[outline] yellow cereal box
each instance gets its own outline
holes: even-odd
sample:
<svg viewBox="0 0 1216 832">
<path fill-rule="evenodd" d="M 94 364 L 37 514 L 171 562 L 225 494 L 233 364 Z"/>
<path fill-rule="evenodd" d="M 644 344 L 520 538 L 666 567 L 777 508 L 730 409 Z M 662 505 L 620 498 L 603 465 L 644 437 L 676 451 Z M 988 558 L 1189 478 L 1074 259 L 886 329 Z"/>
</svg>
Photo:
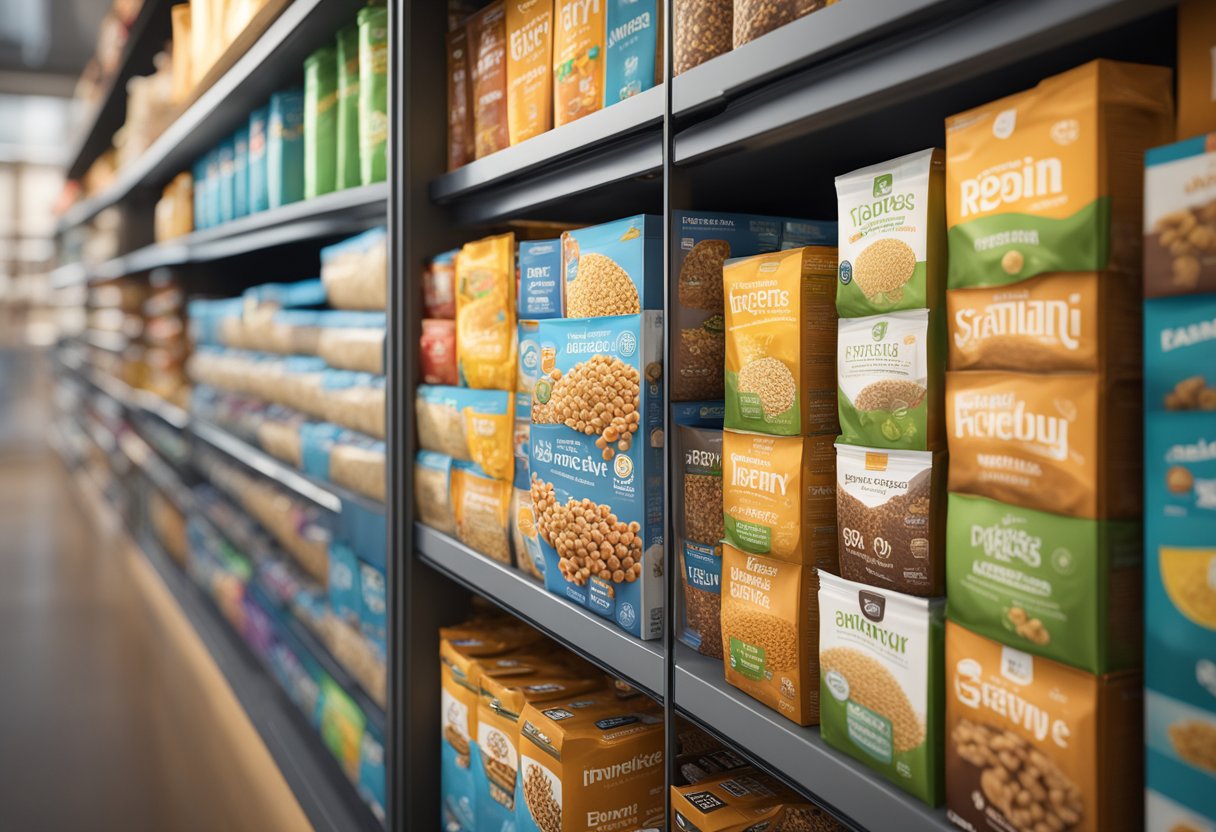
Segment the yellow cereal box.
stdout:
<svg viewBox="0 0 1216 832">
<path fill-rule="evenodd" d="M 557 127 L 602 108 L 605 70 L 605 0 L 556 0 L 556 15 L 553 51 L 553 77 L 555 108 L 554 122 Z"/>
<path fill-rule="evenodd" d="M 509 142 L 513 145 L 546 131 L 552 127 L 553 106 L 552 101 L 553 76 L 551 71 L 553 35 L 553 0 L 507 0 L 506 13 L 507 41 L 507 111 Z"/>
</svg>

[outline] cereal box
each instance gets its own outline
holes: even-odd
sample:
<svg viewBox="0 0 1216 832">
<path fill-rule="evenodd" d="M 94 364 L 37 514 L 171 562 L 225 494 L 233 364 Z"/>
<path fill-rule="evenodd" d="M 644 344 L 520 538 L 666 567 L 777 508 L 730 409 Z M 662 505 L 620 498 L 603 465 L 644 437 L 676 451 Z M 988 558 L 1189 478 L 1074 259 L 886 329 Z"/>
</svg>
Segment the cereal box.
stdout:
<svg viewBox="0 0 1216 832">
<path fill-rule="evenodd" d="M 721 623 L 726 681 L 801 726 L 819 723 L 817 576 L 815 568 L 738 550 L 729 544 L 723 544 Z"/>
<path fill-rule="evenodd" d="M 675 828 L 679 830 L 698 830 L 702 832 L 748 832 L 752 830 L 813 830 L 817 832 L 832 832 L 845 829 L 830 814 L 801 796 L 772 776 L 748 766 L 725 772 L 705 780 L 684 786 L 671 786 L 671 800 Z"/>
<path fill-rule="evenodd" d="M 1145 156 L 1143 233 L 1144 237 L 1144 294 L 1149 297 L 1216 292 L 1216 176 L 1216 134 L 1208 134 L 1165 146 L 1150 149 Z"/>
<path fill-rule="evenodd" d="M 917 309 L 860 318 L 841 318 L 838 322 L 838 340 L 836 356 L 837 400 L 842 439 L 845 443 L 896 449 L 921 450 L 935 449 L 941 445 L 941 368 L 943 364 L 938 348 L 940 327 L 932 326 L 929 309 Z M 941 316 L 933 316 L 935 325 Z"/>
<path fill-rule="evenodd" d="M 1042 81 L 1033 89 L 997 100 L 951 117 L 946 122 L 947 211 L 950 288 L 1013 283 L 1042 273 L 1108 270 L 1134 274 L 1141 262 L 1139 227 L 1143 189 L 1133 159 L 1172 136 L 1170 73 L 1166 68 L 1097 60 Z"/>
<path fill-rule="evenodd" d="M 836 307 L 841 317 L 857 317 L 908 309 L 940 307 L 945 267 L 944 212 L 944 158 L 941 149 L 928 149 L 836 177 L 840 235 Z"/>
<path fill-rule="evenodd" d="M 978 634 L 1027 652 L 1096 673 L 1138 666 L 1142 656 L 1142 527 L 1136 522 L 1094 520 L 1062 516 L 963 494 L 950 494 L 947 526 L 946 569 L 950 617 Z"/>
<path fill-rule="evenodd" d="M 852 756 L 929 805 L 939 805 L 943 796 L 941 728 L 942 724 L 943 600 L 918 598 L 887 590 L 881 590 L 821 572 L 819 578 L 820 733 L 825 743 Z"/>
<path fill-rule="evenodd" d="M 555 126 L 561 127 L 603 107 L 605 62 L 604 57 L 606 28 L 605 17 L 607 0 L 555 0 L 555 20 L 553 54 L 554 114 Z"/>
<path fill-rule="evenodd" d="M 519 247 L 519 317 L 530 321 L 563 316 L 563 286 L 561 256 L 561 239 L 522 241 Z"/>
<path fill-rule="evenodd" d="M 659 40 L 661 34 L 660 19 L 660 4 L 655 0 L 606 0 L 606 54 L 604 96 L 605 107 L 634 96 L 652 87 L 661 79 L 662 71 L 660 59 Z"/>
<path fill-rule="evenodd" d="M 1066 374 L 1046 375 L 989 371 L 947 372 L 945 409 L 950 458 L 948 487 L 951 492 L 967 493 L 1026 508 L 1086 519 L 1123 519 L 1137 516 L 1141 507 L 1141 464 L 1135 452 L 1139 440 L 1141 390 L 1139 382 L 1105 383 L 1097 374 Z"/>
<path fill-rule="evenodd" d="M 663 308 L 662 231 L 661 219 L 655 216 L 638 215 L 608 223 L 562 233 L 562 273 L 564 281 L 565 314 L 572 318 L 635 314 L 642 310 L 655 310 Z"/>
<path fill-rule="evenodd" d="M 644 696 L 620 702 L 610 691 L 570 699 L 525 705 L 520 717 L 519 764 L 515 805 L 518 832 L 613 832 L 624 829 L 663 828 L 665 811 L 664 726 L 662 708 Z"/>
<path fill-rule="evenodd" d="M 978 832 L 1006 832 L 1010 829 L 1033 829 L 1036 823 L 1071 832 L 1104 832 L 1142 828 L 1141 712 L 1141 674 L 1130 671 L 1098 677 L 985 639 L 951 621 L 946 623 L 945 742 L 946 805 L 948 818 L 961 828 Z"/>
<path fill-rule="evenodd" d="M 836 498 L 833 438 L 829 434 L 810 437 L 782 437 L 726 430 L 722 442 L 722 499 L 720 503 L 724 516 L 724 541 L 746 552 L 762 554 L 782 560 L 836 570 L 835 502 Z"/>
<path fill-rule="evenodd" d="M 729 261 L 724 269 L 726 347 L 725 356 L 726 428 L 782 435 L 805 435 L 836 432 L 837 422 L 833 398 L 835 383 L 835 317 L 833 313 L 836 250 L 829 247 L 806 247 Z"/>
<path fill-rule="evenodd" d="M 1173 411 L 1194 410 L 1216 412 L 1216 294 L 1148 300 L 1144 305 L 1145 406 L 1147 411 L 1169 410 Z"/>
<path fill-rule="evenodd" d="M 1183 137 L 1193 136 L 1205 132 L 1216 130 L 1216 75 L 1213 71 L 1213 57 L 1216 53 L 1216 7 L 1206 0 L 1184 0 L 1178 4 L 1177 35 L 1177 88 L 1178 92 L 1177 135 Z"/>
<path fill-rule="evenodd" d="M 663 408 L 661 363 L 663 330 L 661 312 L 583 319 L 553 319 L 539 322 L 540 369 L 533 395 L 529 458 L 532 495 L 548 590 L 610 619 L 635 636 L 650 639 L 661 635 L 664 605 L 662 575 L 663 529 Z"/>
<path fill-rule="evenodd" d="M 506 30 L 507 34 L 506 73 L 508 131 L 510 144 L 514 145 L 551 129 L 553 112 L 552 91 L 553 0 L 506 0 Z"/>
</svg>

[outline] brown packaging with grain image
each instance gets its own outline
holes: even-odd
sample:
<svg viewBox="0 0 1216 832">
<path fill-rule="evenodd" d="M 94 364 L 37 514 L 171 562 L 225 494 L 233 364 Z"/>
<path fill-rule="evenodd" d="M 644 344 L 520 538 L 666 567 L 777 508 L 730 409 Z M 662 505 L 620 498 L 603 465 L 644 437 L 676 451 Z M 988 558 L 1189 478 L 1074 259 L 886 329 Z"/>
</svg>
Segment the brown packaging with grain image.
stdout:
<svg viewBox="0 0 1216 832">
<path fill-rule="evenodd" d="M 674 23 L 673 74 L 678 75 L 716 56 L 730 51 L 733 47 L 733 0 L 675 0 L 673 9 Z"/>
<path fill-rule="evenodd" d="M 722 585 L 722 634 L 726 681 L 799 725 L 818 724 L 819 685 L 818 642 L 818 576 L 815 568 L 747 553 L 724 543 Z"/>
<path fill-rule="evenodd" d="M 612 692 L 587 694 L 577 699 L 525 705 L 520 718 L 519 771 L 523 801 L 517 801 L 518 828 L 543 832 L 606 832 L 662 826 L 665 810 L 664 725 L 662 707 L 643 696 L 620 702 Z"/>
<path fill-rule="evenodd" d="M 553 112 L 552 95 L 552 78 L 553 0 L 506 0 L 507 61 L 506 74 L 509 142 L 514 145 L 551 129 Z"/>
<path fill-rule="evenodd" d="M 683 623 L 682 640 L 705 655 L 721 659 L 720 601 L 721 579 L 721 541 L 724 535 L 722 477 L 722 430 L 678 425 L 679 485 L 676 496 L 678 524 L 677 532 L 681 539 L 680 563 L 683 594 Z"/>
<path fill-rule="evenodd" d="M 498 0 L 471 17 L 468 22 L 468 37 L 472 67 L 472 100 L 475 158 L 480 159 L 509 146 L 508 128 L 506 20 L 504 2 Z"/>
<path fill-rule="evenodd" d="M 1024 653 L 981 637 L 950 621 L 946 626 L 946 814 L 957 826 L 977 832 L 1050 829 L 1060 832 L 1124 832 L 1143 828 L 1142 674 L 1132 671 L 1098 676 Z"/>
<path fill-rule="evenodd" d="M 1034 374 L 990 371 L 947 372 L 946 376 L 946 414 L 949 449 L 949 491 L 984 497 L 1013 505 L 1061 515 L 1091 519 L 1130 519 L 1140 514 L 1142 503 L 1142 393 L 1139 381 L 1108 382 L 1096 374 Z"/>
<path fill-rule="evenodd" d="M 722 773 L 705 781 L 684 786 L 671 786 L 671 799 L 674 828 L 681 831 L 713 832 L 842 832 L 845 828 L 822 808 L 808 801 L 772 776 L 751 767 Z"/>
<path fill-rule="evenodd" d="M 471 60 L 468 45 L 468 28 L 461 27 L 447 34 L 448 127 L 447 164 L 449 172 L 467 164 L 474 159 L 474 136 L 471 101 L 472 97 Z"/>
</svg>

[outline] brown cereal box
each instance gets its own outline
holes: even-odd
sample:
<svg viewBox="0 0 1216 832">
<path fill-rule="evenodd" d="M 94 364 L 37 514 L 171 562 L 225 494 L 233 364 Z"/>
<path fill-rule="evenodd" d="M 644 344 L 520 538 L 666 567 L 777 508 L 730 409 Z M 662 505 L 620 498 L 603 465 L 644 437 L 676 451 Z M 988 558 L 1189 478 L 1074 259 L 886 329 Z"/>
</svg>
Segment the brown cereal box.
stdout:
<svg viewBox="0 0 1216 832">
<path fill-rule="evenodd" d="M 471 103 L 472 89 L 468 43 L 468 28 L 461 27 L 447 34 L 448 125 L 447 170 L 456 170 L 474 159 L 474 133 Z"/>
<path fill-rule="evenodd" d="M 605 72 L 605 59 L 606 10 L 604 0 L 556 0 L 553 48 L 554 125 L 561 126 L 602 108 Z"/>
<path fill-rule="evenodd" d="M 799 725 L 812 725 L 819 723 L 818 606 L 818 579 L 816 569 L 760 555 L 749 554 L 724 543 L 722 573 L 722 634 L 726 681 Z"/>
<path fill-rule="evenodd" d="M 480 159 L 508 146 L 507 62 L 505 6 L 502 0 L 498 0 L 471 17 L 468 23 L 468 40 L 473 68 L 472 77 L 472 99 L 475 157 Z"/>
<path fill-rule="evenodd" d="M 1177 71 L 1178 75 L 1177 138 L 1183 139 L 1216 130 L 1216 74 L 1213 63 L 1216 52 L 1216 6 L 1208 0 L 1185 0 L 1178 5 Z"/>
<path fill-rule="evenodd" d="M 700 783 L 671 787 L 672 829 L 704 832 L 752 832 L 756 830 L 812 830 L 816 832 L 828 832 L 845 828 L 823 809 L 809 802 L 775 778 L 752 767 L 748 767 L 720 774 Z"/>
<path fill-rule="evenodd" d="M 1003 832 L 1041 828 L 1074 832 L 1115 832 L 1143 828 L 1142 677 L 1138 671 L 1097 676 L 1007 647 L 981 637 L 952 622 L 946 622 L 946 796 L 948 818 L 959 827 L 977 832 Z"/>
<path fill-rule="evenodd" d="M 1141 442 L 1142 394 L 1139 381 L 1107 383 L 1098 374 L 1034 374 L 990 371 L 947 372 L 946 389 L 946 417 L 950 460 L 948 490 L 975 495 L 1018 506 L 1061 515 L 1091 519 L 1127 519 L 1141 511 Z"/>
<path fill-rule="evenodd" d="M 551 129 L 553 118 L 552 90 L 553 0 L 506 0 L 507 59 L 506 72 L 508 127 L 509 142 L 513 145 Z"/>
</svg>

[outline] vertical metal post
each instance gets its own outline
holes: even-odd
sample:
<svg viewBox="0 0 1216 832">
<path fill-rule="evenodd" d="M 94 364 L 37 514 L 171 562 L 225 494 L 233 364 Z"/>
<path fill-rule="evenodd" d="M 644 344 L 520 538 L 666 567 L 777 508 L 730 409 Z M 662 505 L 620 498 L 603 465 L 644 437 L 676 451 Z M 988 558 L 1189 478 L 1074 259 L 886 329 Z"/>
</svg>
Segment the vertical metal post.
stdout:
<svg viewBox="0 0 1216 832">
<path fill-rule="evenodd" d="M 665 491 L 665 545 L 664 562 L 666 623 L 663 635 L 664 657 L 664 679 L 663 700 L 666 731 L 665 746 L 665 818 L 669 828 L 671 824 L 671 787 L 676 781 L 677 732 L 674 699 L 675 651 L 679 621 L 677 581 L 681 567 L 680 559 L 681 542 L 676 532 L 677 522 L 674 512 L 677 502 L 673 496 L 675 485 L 673 477 L 679 463 L 676 436 L 677 432 L 672 416 L 671 400 L 673 363 L 673 329 L 672 312 L 677 306 L 675 277 L 672 273 L 674 246 L 672 191 L 672 149 L 674 133 L 672 118 L 674 0 L 663 0 L 662 21 L 664 37 L 663 60 L 664 97 L 662 174 L 663 188 L 664 338 L 663 356 L 665 431 L 664 477 Z"/>
</svg>

